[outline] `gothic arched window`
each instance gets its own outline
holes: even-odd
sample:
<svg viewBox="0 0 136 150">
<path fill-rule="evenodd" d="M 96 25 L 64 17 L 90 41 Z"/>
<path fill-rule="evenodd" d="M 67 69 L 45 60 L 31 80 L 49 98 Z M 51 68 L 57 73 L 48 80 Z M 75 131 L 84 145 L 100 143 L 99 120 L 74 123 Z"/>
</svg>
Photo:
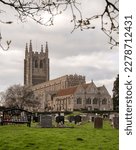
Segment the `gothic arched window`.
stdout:
<svg viewBox="0 0 136 150">
<path fill-rule="evenodd" d="M 82 99 L 81 98 L 77 98 L 77 104 L 82 104 Z"/>
<path fill-rule="evenodd" d="M 87 98 L 86 100 L 86 104 L 91 104 L 91 98 Z"/>
<path fill-rule="evenodd" d="M 107 104 L 107 99 L 105 97 L 102 101 L 103 106 L 104 105 Z"/>
<path fill-rule="evenodd" d="M 38 62 L 39 61 L 35 60 L 35 68 L 38 68 Z"/>
<path fill-rule="evenodd" d="M 93 100 L 93 104 L 97 104 L 97 100 L 98 102 L 97 98 L 94 98 Z"/>
<path fill-rule="evenodd" d="M 40 60 L 40 68 L 43 68 L 43 60 Z"/>
</svg>

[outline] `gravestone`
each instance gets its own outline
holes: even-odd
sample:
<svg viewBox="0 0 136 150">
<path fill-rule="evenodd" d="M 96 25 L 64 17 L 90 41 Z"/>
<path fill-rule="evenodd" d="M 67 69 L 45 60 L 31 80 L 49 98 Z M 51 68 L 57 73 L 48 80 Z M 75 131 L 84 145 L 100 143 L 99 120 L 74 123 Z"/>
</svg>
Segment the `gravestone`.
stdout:
<svg viewBox="0 0 136 150">
<path fill-rule="evenodd" d="M 103 128 L 103 118 L 99 117 L 95 117 L 94 122 L 94 128 Z"/>
<path fill-rule="evenodd" d="M 69 116 L 68 119 L 70 123 L 74 122 L 75 121 L 74 116 Z"/>
<path fill-rule="evenodd" d="M 117 129 L 119 129 L 119 117 L 115 116 L 114 118 L 113 116 L 113 127 Z"/>
<path fill-rule="evenodd" d="M 75 118 L 75 124 L 77 124 L 78 122 L 78 124 L 82 122 L 82 117 L 80 115 L 76 115 Z"/>
<path fill-rule="evenodd" d="M 52 116 L 48 115 L 41 115 L 40 118 L 40 126 L 43 128 L 51 128 L 52 126 Z"/>
<path fill-rule="evenodd" d="M 93 122 L 94 122 L 95 117 L 93 115 L 91 118 L 92 123 Z"/>
</svg>

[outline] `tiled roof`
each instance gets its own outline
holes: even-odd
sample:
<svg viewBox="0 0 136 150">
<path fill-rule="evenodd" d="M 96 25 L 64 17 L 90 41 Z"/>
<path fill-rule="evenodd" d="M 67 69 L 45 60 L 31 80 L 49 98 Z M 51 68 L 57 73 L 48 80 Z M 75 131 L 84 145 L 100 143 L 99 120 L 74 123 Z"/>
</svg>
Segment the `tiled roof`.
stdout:
<svg viewBox="0 0 136 150">
<path fill-rule="evenodd" d="M 91 83 L 83 84 L 76 86 L 71 87 L 64 89 L 62 89 L 57 92 L 57 96 L 62 96 L 69 95 L 73 95 L 76 91 L 79 86 L 83 87 L 85 90 L 88 86 L 92 85 L 91 86 L 95 85 L 92 81 Z M 99 90 L 97 91 L 101 93 L 102 90 L 105 90 L 105 87 L 103 86 L 99 86 L 101 87 L 95 87 Z"/>
<path fill-rule="evenodd" d="M 73 86 L 75 87 L 65 88 L 67 89 L 62 89 L 58 91 L 57 96 L 61 96 L 70 95 L 74 94 L 77 88 L 77 86 Z"/>
</svg>

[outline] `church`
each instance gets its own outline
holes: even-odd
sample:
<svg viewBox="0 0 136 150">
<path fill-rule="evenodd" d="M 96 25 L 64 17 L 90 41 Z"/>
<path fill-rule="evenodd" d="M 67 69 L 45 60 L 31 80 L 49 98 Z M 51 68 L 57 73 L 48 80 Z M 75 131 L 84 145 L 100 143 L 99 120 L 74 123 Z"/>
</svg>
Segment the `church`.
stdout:
<svg viewBox="0 0 136 150">
<path fill-rule="evenodd" d="M 48 47 L 48 43 L 46 41 L 46 46 L 41 45 L 41 51 L 39 52 L 33 50 L 32 42 L 31 40 L 29 44 L 30 45 L 26 44 L 25 52 L 24 67 L 24 85 L 29 87 L 34 93 L 37 98 L 38 98 L 41 104 L 41 106 L 39 110 L 37 110 L 41 112 L 48 111 L 71 111 L 84 109 L 91 110 L 113 110 L 113 103 L 110 95 L 108 91 L 104 85 L 97 87 L 93 81 L 89 82 L 91 83 L 86 83 L 86 81 L 85 76 L 81 75 L 73 74 L 75 75 L 66 75 L 50 80 L 50 60 L 48 55 L 49 51 Z"/>
</svg>

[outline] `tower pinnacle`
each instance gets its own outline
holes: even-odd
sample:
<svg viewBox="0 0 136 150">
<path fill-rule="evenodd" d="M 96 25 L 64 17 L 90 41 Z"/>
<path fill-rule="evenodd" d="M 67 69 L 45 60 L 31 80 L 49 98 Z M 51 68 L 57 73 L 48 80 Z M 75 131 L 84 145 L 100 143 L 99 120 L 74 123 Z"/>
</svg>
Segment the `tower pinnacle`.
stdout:
<svg viewBox="0 0 136 150">
<path fill-rule="evenodd" d="M 32 41 L 30 39 L 29 51 L 32 51 Z"/>
<path fill-rule="evenodd" d="M 41 52 L 43 52 L 43 45 L 41 45 Z"/>
<path fill-rule="evenodd" d="M 25 54 L 25 58 L 27 56 L 28 52 L 28 44 L 26 42 Z"/>
<path fill-rule="evenodd" d="M 46 42 L 46 45 L 45 50 L 47 54 L 48 52 L 48 42 Z"/>
</svg>

